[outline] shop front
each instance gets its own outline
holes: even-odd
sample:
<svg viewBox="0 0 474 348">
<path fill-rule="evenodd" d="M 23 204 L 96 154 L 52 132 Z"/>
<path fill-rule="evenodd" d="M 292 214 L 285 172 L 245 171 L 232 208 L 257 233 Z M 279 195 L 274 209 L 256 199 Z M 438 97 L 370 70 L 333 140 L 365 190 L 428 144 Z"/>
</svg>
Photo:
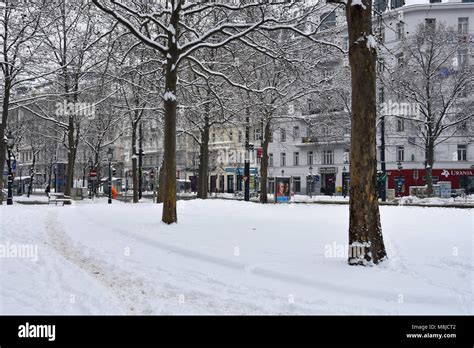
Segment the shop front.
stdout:
<svg viewBox="0 0 474 348">
<path fill-rule="evenodd" d="M 425 169 L 406 169 L 398 170 L 387 170 L 388 185 L 388 189 L 394 189 L 397 196 L 405 196 L 409 195 L 409 186 L 423 186 L 426 184 L 425 177 Z M 464 189 L 467 194 L 474 194 L 474 169 L 433 169 L 432 172 L 433 184 L 436 184 L 441 181 L 447 182 L 445 181 L 451 182 L 451 189 Z"/>
<path fill-rule="evenodd" d="M 226 178 L 225 182 L 226 182 L 225 192 L 229 193 L 233 193 L 236 191 L 243 191 L 245 186 L 244 185 L 244 167 L 229 167 L 225 168 L 226 174 Z M 258 191 L 258 169 L 254 167 L 250 167 L 250 192 Z"/>
<path fill-rule="evenodd" d="M 336 184 L 336 175 L 338 172 L 338 168 L 336 167 L 320 167 L 319 169 L 319 173 L 321 176 L 321 194 L 325 195 L 329 195 L 331 196 L 335 194 Z"/>
</svg>

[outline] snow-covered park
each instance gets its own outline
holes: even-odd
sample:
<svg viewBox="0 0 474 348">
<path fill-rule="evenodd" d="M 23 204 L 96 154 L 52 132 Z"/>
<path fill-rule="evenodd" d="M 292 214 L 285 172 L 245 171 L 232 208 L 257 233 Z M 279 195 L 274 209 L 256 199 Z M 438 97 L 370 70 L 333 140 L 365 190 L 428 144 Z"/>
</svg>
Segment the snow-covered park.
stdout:
<svg viewBox="0 0 474 348">
<path fill-rule="evenodd" d="M 105 199 L 77 202 L 71 206 L 26 205 L 0 206 L 0 314 L 473 314 L 473 233 L 474 215 L 471 209 L 381 206 L 382 226 L 389 259 L 378 266 L 368 267 L 352 267 L 347 264 L 348 220 L 348 206 L 309 204 L 269 205 L 223 200 L 194 200 L 178 202 L 178 224 L 168 226 L 161 222 L 161 207 L 153 203 L 127 204 L 115 201 L 109 206 Z"/>
</svg>

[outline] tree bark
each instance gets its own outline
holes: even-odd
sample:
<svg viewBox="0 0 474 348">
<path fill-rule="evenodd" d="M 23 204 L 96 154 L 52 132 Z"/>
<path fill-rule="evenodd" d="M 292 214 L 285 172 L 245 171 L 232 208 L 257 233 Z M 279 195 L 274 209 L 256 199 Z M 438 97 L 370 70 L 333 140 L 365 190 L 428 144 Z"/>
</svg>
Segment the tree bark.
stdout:
<svg viewBox="0 0 474 348">
<path fill-rule="evenodd" d="M 165 109 L 164 118 L 164 184 L 162 189 L 163 195 L 163 204 L 162 221 L 168 224 L 177 223 L 176 194 L 176 116 L 177 102 L 176 97 L 177 75 L 177 62 L 179 55 L 176 38 L 179 34 L 178 30 L 179 26 L 179 14 L 181 5 L 181 1 L 177 1 L 176 8 L 172 13 L 170 20 L 170 26 L 174 28 L 174 33 L 169 33 L 168 38 L 168 52 L 166 65 L 165 82 L 164 109 Z M 175 6 L 174 1 L 172 1 L 173 8 Z"/>
<path fill-rule="evenodd" d="M 349 247 L 348 264 L 353 265 L 379 264 L 386 256 L 381 227 L 376 188 L 377 161 L 376 156 L 376 50 L 368 45 L 368 36 L 372 34 L 372 0 L 364 0 L 362 5 L 352 5 L 351 0 L 346 7 L 350 47 L 349 56 L 352 78 L 352 115 L 350 179 L 350 210 L 349 233 Z"/>
<path fill-rule="evenodd" d="M 136 143 L 137 139 L 137 123 L 133 121 L 132 130 L 132 172 L 133 194 L 133 203 L 138 203 L 139 201 L 139 189 L 138 170 L 137 149 Z"/>
<path fill-rule="evenodd" d="M 3 196 L 3 170 L 6 162 L 6 154 L 7 148 L 5 140 L 4 142 L 5 136 L 5 130 L 7 123 L 8 119 L 9 107 L 11 92 L 11 86 L 8 79 L 6 79 L 4 87 L 3 103 L 2 108 L 2 121 L 0 124 L 0 168 L 2 173 L 0 183 L 0 205 L 3 204 L 4 197 Z"/>
<path fill-rule="evenodd" d="M 267 185 L 268 187 L 268 167 L 269 161 L 268 150 L 269 142 L 271 134 L 270 130 L 270 126 L 271 122 L 268 118 L 265 123 L 263 140 L 262 147 L 262 153 L 260 173 L 260 203 L 265 204 L 269 201 L 267 196 L 268 192 Z"/>
<path fill-rule="evenodd" d="M 138 198 L 142 200 L 143 184 L 143 136 L 142 123 L 140 119 L 139 128 L 139 150 L 138 155 L 139 153 L 138 164 Z"/>
<path fill-rule="evenodd" d="M 200 161 L 198 171 L 198 187 L 197 198 L 203 199 L 207 199 L 208 195 L 208 179 L 209 157 L 209 132 L 210 134 L 209 119 L 207 115 L 205 117 L 205 124 L 203 129 L 201 133 L 200 154 Z"/>
<path fill-rule="evenodd" d="M 75 139 L 75 132 L 78 131 L 75 127 L 74 122 L 74 117 L 70 115 L 69 119 L 68 130 L 68 153 L 67 160 L 68 158 L 67 173 L 67 177 L 64 194 L 66 196 L 71 196 L 72 189 L 74 180 L 74 170 L 77 148 L 77 139 Z M 66 205 L 71 203 L 65 202 Z"/>
<path fill-rule="evenodd" d="M 426 142 L 426 149 L 425 176 L 425 181 L 427 186 L 427 190 L 426 192 L 429 198 L 433 195 L 433 186 L 432 171 L 434 163 L 434 143 L 431 139 Z"/>
</svg>

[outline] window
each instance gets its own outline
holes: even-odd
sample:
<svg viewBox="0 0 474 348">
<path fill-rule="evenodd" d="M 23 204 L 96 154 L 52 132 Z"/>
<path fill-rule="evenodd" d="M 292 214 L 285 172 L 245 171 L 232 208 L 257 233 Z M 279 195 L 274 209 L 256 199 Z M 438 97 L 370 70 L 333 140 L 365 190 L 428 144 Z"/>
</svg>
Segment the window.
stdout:
<svg viewBox="0 0 474 348">
<path fill-rule="evenodd" d="M 459 67 L 463 67 L 467 65 L 468 57 L 467 52 L 468 54 L 468 52 L 467 48 L 461 48 L 459 49 L 458 50 L 458 65 Z"/>
<path fill-rule="evenodd" d="M 345 164 L 349 163 L 350 157 L 350 150 L 348 149 L 344 149 L 343 157 L 343 161 Z"/>
<path fill-rule="evenodd" d="M 324 79 L 327 80 L 326 82 L 330 82 L 328 81 L 332 79 L 332 78 L 334 74 L 334 71 L 330 69 L 325 69 L 323 72 Z"/>
<path fill-rule="evenodd" d="M 401 40 L 404 36 L 404 23 L 402 22 L 398 22 L 396 26 L 396 38 L 397 40 Z"/>
<path fill-rule="evenodd" d="M 239 131 L 238 134 L 238 142 L 241 143 L 243 142 L 243 136 L 242 131 Z"/>
<path fill-rule="evenodd" d="M 299 133 L 299 128 L 298 126 L 294 126 L 293 129 L 293 138 L 295 138 L 295 139 L 299 137 L 300 131 Z"/>
<path fill-rule="evenodd" d="M 272 167 L 273 165 L 273 153 L 269 153 L 269 166 Z"/>
<path fill-rule="evenodd" d="M 261 140 L 261 129 L 259 128 L 253 130 L 253 140 L 256 141 Z"/>
<path fill-rule="evenodd" d="M 348 36 L 345 36 L 343 39 L 342 45 L 342 49 L 346 51 L 349 49 L 349 40 Z"/>
<path fill-rule="evenodd" d="M 404 62 L 404 57 L 403 53 L 399 53 L 401 54 L 396 55 L 397 61 L 397 65 L 399 66 L 403 66 Z"/>
<path fill-rule="evenodd" d="M 272 143 L 273 141 L 273 133 L 271 130 L 269 133 L 269 143 Z"/>
<path fill-rule="evenodd" d="M 404 119 L 398 118 L 397 119 L 397 132 L 404 132 Z"/>
<path fill-rule="evenodd" d="M 428 30 L 434 31 L 436 27 L 436 19 L 434 18 L 425 18 L 425 28 Z"/>
<path fill-rule="evenodd" d="M 293 155 L 293 164 L 294 166 L 298 166 L 299 164 L 299 152 L 294 152 Z"/>
<path fill-rule="evenodd" d="M 467 145 L 458 145 L 457 150 L 457 157 L 458 161 L 467 161 Z"/>
<path fill-rule="evenodd" d="M 301 191 L 301 178 L 299 177 L 293 177 L 293 189 L 295 193 L 300 193 Z"/>
<path fill-rule="evenodd" d="M 233 139 L 233 132 L 231 129 L 229 132 L 229 141 L 231 141 L 232 143 Z"/>
<path fill-rule="evenodd" d="M 403 162 L 404 160 L 404 147 L 402 146 L 397 146 L 396 153 L 396 158 L 397 162 Z"/>
<path fill-rule="evenodd" d="M 336 14 L 334 11 L 330 11 L 325 13 L 320 16 L 320 30 L 325 30 L 336 26 Z"/>
<path fill-rule="evenodd" d="M 281 129 L 280 136 L 280 141 L 282 142 L 286 142 L 286 131 L 285 129 Z"/>
<path fill-rule="evenodd" d="M 280 166 L 286 166 L 286 153 L 281 153 L 280 162 Z"/>
<path fill-rule="evenodd" d="M 385 11 L 386 7 L 386 5 L 385 0 L 374 0 L 374 7 L 376 11 L 381 12 Z"/>
<path fill-rule="evenodd" d="M 214 133 L 212 133 L 212 142 L 216 142 L 216 134 Z"/>
<path fill-rule="evenodd" d="M 307 164 L 309 165 L 313 165 L 314 163 L 314 155 L 313 151 L 308 151 L 307 156 Z"/>
<path fill-rule="evenodd" d="M 469 25 L 468 21 L 468 17 L 460 17 L 462 18 L 458 18 L 458 34 L 461 35 L 468 35 L 468 29 Z"/>
<path fill-rule="evenodd" d="M 404 0 L 392 0 L 391 4 L 392 9 L 398 8 L 404 6 L 405 3 Z"/>
<path fill-rule="evenodd" d="M 333 150 L 324 150 L 323 153 L 323 164 L 325 165 L 334 164 L 334 154 Z"/>
<path fill-rule="evenodd" d="M 275 179 L 273 178 L 269 178 L 268 181 L 268 192 L 269 194 L 273 194 L 276 192 L 274 191 L 275 185 Z"/>
</svg>

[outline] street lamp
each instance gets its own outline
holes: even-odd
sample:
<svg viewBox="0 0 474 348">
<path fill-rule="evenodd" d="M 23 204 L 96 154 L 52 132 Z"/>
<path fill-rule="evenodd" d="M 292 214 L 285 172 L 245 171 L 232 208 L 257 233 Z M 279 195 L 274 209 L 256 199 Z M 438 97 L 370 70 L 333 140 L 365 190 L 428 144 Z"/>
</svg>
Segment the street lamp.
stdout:
<svg viewBox="0 0 474 348">
<path fill-rule="evenodd" d="M 309 192 L 310 194 L 310 198 L 312 198 L 313 187 L 314 185 L 314 180 L 312 171 L 313 169 L 312 165 L 311 164 L 309 168 L 310 182 L 310 188 Z"/>
<path fill-rule="evenodd" d="M 92 199 L 93 185 L 92 176 L 91 178 L 91 173 L 93 170 L 93 166 L 94 164 L 92 158 L 89 158 L 89 163 L 88 161 L 89 167 L 89 180 L 88 184 L 89 190 L 89 199 Z"/>
<path fill-rule="evenodd" d="M 402 195 L 401 194 L 402 179 L 401 175 L 401 171 L 403 168 L 403 167 L 400 160 L 397 164 L 398 170 L 398 181 L 397 186 L 398 196 Z"/>
<path fill-rule="evenodd" d="M 112 177 L 111 164 L 113 157 L 113 149 L 111 148 L 109 148 L 107 152 L 107 157 L 109 164 L 109 171 L 108 190 L 108 204 L 112 204 Z"/>
<path fill-rule="evenodd" d="M 345 166 L 344 166 L 342 170 L 343 174 L 342 177 L 343 181 L 342 186 L 343 184 L 342 190 L 343 188 L 343 197 L 346 198 L 347 194 L 347 183 L 346 176 L 347 170 Z"/>
<path fill-rule="evenodd" d="M 10 131 L 7 136 L 7 140 L 8 162 L 8 188 L 7 205 L 13 205 L 13 196 L 12 187 L 13 181 L 12 162 L 12 151 L 14 143 L 14 139 Z"/>
</svg>

